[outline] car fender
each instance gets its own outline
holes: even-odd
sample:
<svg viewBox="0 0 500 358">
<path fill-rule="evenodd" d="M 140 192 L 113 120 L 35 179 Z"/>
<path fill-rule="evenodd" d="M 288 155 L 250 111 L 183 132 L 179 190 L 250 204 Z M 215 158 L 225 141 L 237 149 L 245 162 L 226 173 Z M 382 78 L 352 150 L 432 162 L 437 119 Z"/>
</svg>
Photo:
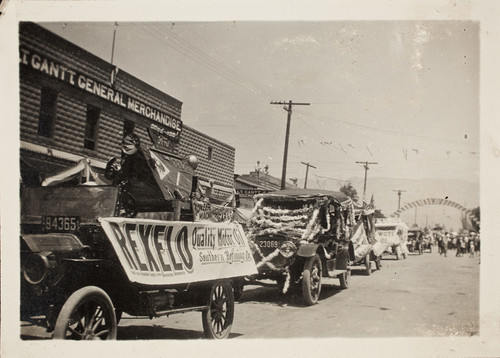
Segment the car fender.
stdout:
<svg viewBox="0 0 500 358">
<path fill-rule="evenodd" d="M 300 246 L 298 250 L 297 255 L 301 257 L 311 257 L 315 255 L 319 246 L 318 244 L 304 244 Z"/>
</svg>

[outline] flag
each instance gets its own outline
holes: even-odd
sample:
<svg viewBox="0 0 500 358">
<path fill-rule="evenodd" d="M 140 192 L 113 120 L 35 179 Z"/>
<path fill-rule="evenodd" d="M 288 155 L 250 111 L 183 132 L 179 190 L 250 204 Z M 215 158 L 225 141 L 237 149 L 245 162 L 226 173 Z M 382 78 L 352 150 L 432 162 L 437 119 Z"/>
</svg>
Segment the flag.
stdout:
<svg viewBox="0 0 500 358">
<path fill-rule="evenodd" d="M 365 202 L 363 203 L 367 205 L 364 205 L 364 211 L 365 215 L 368 215 L 373 213 L 375 209 L 374 204 L 374 198 L 372 194 L 370 202 L 371 203 L 367 203 L 367 201 L 363 201 Z"/>
</svg>

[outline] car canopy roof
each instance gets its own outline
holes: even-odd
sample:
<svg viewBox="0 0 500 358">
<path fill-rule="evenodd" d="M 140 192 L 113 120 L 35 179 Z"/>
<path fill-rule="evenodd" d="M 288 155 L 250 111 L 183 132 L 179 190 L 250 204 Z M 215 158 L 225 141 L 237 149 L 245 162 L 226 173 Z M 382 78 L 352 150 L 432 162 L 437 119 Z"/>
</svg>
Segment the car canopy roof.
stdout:
<svg viewBox="0 0 500 358">
<path fill-rule="evenodd" d="M 317 198 L 319 199 L 326 198 L 344 206 L 352 203 L 352 200 L 347 196 L 341 192 L 318 189 L 286 189 L 277 191 L 255 195 L 254 197 L 256 200 L 263 199 L 274 199 L 278 200 L 297 199 L 313 199 Z"/>
</svg>

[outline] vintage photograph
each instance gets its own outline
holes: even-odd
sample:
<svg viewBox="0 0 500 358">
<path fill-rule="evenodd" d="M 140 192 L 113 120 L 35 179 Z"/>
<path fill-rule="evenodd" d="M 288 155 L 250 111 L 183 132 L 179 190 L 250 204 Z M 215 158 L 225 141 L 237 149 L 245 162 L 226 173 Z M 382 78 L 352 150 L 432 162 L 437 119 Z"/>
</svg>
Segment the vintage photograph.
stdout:
<svg viewBox="0 0 500 358">
<path fill-rule="evenodd" d="M 149 21 L 107 16 L 105 20 L 22 18 L 15 20 L 17 61 L 17 176 L 19 246 L 14 246 L 19 262 L 17 339 L 24 344 L 65 340 L 110 340 L 138 342 L 226 340 L 230 344 L 277 339 L 420 339 L 426 342 L 456 340 L 467 347 L 488 336 L 493 323 L 482 318 L 486 307 L 484 262 L 488 263 L 488 236 L 483 228 L 483 123 L 481 107 L 482 22 L 474 17 L 355 19 L 353 18 L 220 19 L 168 18 Z M 463 351 L 449 349 L 448 356 L 471 356 Z"/>
</svg>

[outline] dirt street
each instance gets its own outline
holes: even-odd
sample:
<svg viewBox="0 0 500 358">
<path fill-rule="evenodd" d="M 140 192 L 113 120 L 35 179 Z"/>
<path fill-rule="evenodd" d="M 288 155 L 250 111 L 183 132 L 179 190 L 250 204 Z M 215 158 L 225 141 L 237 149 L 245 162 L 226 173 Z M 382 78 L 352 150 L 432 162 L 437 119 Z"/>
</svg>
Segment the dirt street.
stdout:
<svg viewBox="0 0 500 358">
<path fill-rule="evenodd" d="M 235 316 L 231 338 L 352 337 L 421 337 L 466 336 L 477 334 L 479 330 L 479 258 L 455 257 L 455 252 L 449 251 L 446 258 L 439 255 L 434 248 L 433 253 L 412 254 L 405 260 L 396 261 L 393 255 L 384 256 L 382 270 L 374 270 L 371 276 L 366 276 L 362 266 L 353 270 L 350 288 L 341 291 L 338 279 L 324 279 L 320 301 L 316 306 L 307 307 L 302 305 L 300 296 L 278 296 L 277 287 L 271 284 L 247 286 L 235 308 Z M 203 337 L 200 313 L 191 312 L 151 320 L 132 317 L 124 315 L 118 327 L 118 340 L 147 339 L 198 339 Z M 51 336 L 33 322 L 21 322 L 21 334 L 23 339 L 47 339 Z"/>
</svg>

